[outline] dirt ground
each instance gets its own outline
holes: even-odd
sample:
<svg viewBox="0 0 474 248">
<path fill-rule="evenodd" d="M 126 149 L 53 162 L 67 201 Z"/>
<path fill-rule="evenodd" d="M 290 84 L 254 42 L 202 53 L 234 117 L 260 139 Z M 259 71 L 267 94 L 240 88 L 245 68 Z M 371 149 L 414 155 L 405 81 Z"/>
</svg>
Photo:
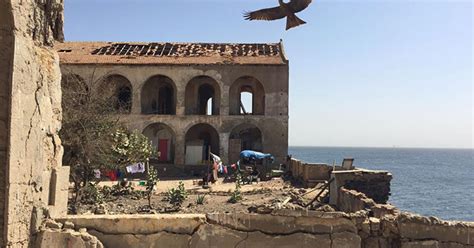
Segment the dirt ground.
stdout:
<svg viewBox="0 0 474 248">
<path fill-rule="evenodd" d="M 162 180 L 157 183 L 156 190 L 151 199 L 151 210 L 148 206 L 147 198 L 136 194 L 128 194 L 107 197 L 103 204 L 80 204 L 75 208 L 70 207 L 70 214 L 123 214 L 186 213 L 235 212 L 256 212 L 263 213 L 270 212 L 274 209 L 287 208 L 293 209 L 304 208 L 320 191 L 317 187 L 313 189 L 307 189 L 299 187 L 295 187 L 290 183 L 280 178 L 276 178 L 269 181 L 242 185 L 241 190 L 243 199 L 235 203 L 229 203 L 228 201 L 235 188 L 235 182 L 225 182 L 221 179 L 206 190 L 199 184 L 197 179 L 179 180 Z M 167 193 L 169 189 L 176 188 L 181 180 L 184 184 L 189 197 L 178 207 L 172 204 L 167 201 Z M 134 191 L 146 190 L 144 187 L 139 185 L 141 181 L 132 181 L 131 184 Z M 312 209 L 328 207 L 316 202 L 309 207 Z M 100 186 L 112 186 L 118 182 L 102 182 Z M 198 196 L 205 196 L 204 204 L 198 204 Z"/>
</svg>

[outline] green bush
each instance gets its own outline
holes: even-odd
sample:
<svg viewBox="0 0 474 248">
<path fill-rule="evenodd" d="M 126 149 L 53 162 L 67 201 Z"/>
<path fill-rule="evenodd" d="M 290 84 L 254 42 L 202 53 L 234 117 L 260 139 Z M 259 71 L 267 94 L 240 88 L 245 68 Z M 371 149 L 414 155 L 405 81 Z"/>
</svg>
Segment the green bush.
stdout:
<svg viewBox="0 0 474 248">
<path fill-rule="evenodd" d="M 82 188 L 81 201 L 86 204 L 91 204 L 93 205 L 98 204 L 102 204 L 104 201 L 104 196 L 99 188 L 95 184 L 89 183 L 84 187 Z"/>
<path fill-rule="evenodd" d="M 168 200 L 170 204 L 172 204 L 176 206 L 181 206 L 185 199 L 187 199 L 188 195 L 184 186 L 184 184 L 183 182 L 179 182 L 179 184 L 177 188 L 171 188 L 167 193 L 167 200 Z"/>
<path fill-rule="evenodd" d="M 205 202 L 205 196 L 207 195 L 198 195 L 196 200 L 196 204 L 201 205 L 203 205 Z"/>
<path fill-rule="evenodd" d="M 242 181 L 240 173 L 237 173 L 236 178 L 235 186 L 235 190 L 232 192 L 231 196 L 228 201 L 230 203 L 236 203 L 242 200 L 243 198 L 241 192 L 241 187 Z"/>
</svg>

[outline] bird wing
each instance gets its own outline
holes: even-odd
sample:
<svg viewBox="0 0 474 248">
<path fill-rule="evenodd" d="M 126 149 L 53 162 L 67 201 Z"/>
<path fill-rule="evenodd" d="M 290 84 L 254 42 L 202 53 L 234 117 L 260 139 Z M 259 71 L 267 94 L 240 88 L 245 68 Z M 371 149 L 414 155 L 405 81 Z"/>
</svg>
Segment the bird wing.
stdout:
<svg viewBox="0 0 474 248">
<path fill-rule="evenodd" d="M 278 7 L 273 7 L 275 8 L 270 8 L 258 10 L 259 11 L 248 12 L 244 13 L 244 18 L 247 20 L 268 20 L 266 21 L 280 19 L 286 17 L 286 16 L 282 8 Z"/>
<path fill-rule="evenodd" d="M 312 2 L 312 0 L 291 0 L 288 4 L 288 5 L 294 12 L 295 13 L 299 12 L 307 8 Z"/>
</svg>

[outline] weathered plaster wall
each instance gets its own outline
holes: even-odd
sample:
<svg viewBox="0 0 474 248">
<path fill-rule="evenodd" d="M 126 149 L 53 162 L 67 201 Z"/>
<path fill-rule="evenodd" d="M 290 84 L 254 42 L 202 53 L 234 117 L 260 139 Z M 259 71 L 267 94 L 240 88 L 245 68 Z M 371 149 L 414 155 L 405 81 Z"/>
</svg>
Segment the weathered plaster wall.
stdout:
<svg viewBox="0 0 474 248">
<path fill-rule="evenodd" d="M 9 111 L 10 106 L 9 99 L 10 88 L 9 84 L 11 77 L 11 73 L 13 58 L 13 45 L 14 43 L 12 26 L 13 20 L 12 10 L 9 1 L 1 0 L 0 3 L 0 77 L 0 247 L 4 246 L 4 229 L 3 225 L 4 221 L 4 213 L 6 190 L 6 177 L 7 161 L 8 139 Z"/>
<path fill-rule="evenodd" d="M 223 213 L 184 215 L 129 215 L 103 216 L 70 216 L 56 220 L 84 233 L 86 231 L 97 238 L 104 246 L 117 248 L 126 247 L 200 247 L 204 248 L 215 247 L 295 247 L 350 248 L 354 247 L 375 248 L 425 247 L 442 248 L 472 248 L 474 240 L 474 223 L 449 222 L 405 213 L 394 215 L 387 215 L 381 218 L 369 217 L 369 213 L 365 211 L 349 214 L 341 212 L 323 212 L 299 210 L 276 210 L 269 214 Z M 56 229 L 57 235 L 64 235 L 65 230 Z M 50 238 L 54 237 L 54 231 L 48 231 Z M 40 245 L 37 247 L 52 247 L 45 245 Z M 64 247 L 59 243 L 57 247 Z M 74 248 L 78 246 L 68 246 Z"/>
<path fill-rule="evenodd" d="M 288 146 L 288 66 L 240 65 L 204 65 L 168 66 L 158 65 L 152 66 L 146 65 L 72 65 L 62 64 L 61 69 L 64 74 L 70 73 L 78 75 L 88 84 L 92 83 L 97 85 L 101 78 L 110 75 L 121 75 L 128 79 L 132 86 L 132 109 L 131 114 L 121 115 L 122 120 L 132 129 L 144 130 L 148 125 L 155 123 L 162 123 L 168 125 L 176 135 L 175 150 L 175 164 L 183 165 L 185 156 L 185 135 L 191 126 L 200 123 L 205 123 L 214 127 L 219 134 L 220 146 L 219 154 L 224 161 L 228 163 L 229 137 L 232 129 L 244 123 L 255 125 L 262 133 L 263 152 L 272 153 L 276 158 L 276 164 L 285 162 Z M 142 89 L 147 80 L 158 75 L 165 76 L 172 80 L 176 89 L 176 115 L 142 115 L 141 106 Z M 186 103 L 185 98 L 187 84 L 194 78 L 200 76 L 208 76 L 217 82 L 220 94 L 219 115 L 210 116 L 200 115 L 186 115 L 185 110 Z M 246 76 L 250 76 L 258 80 L 263 86 L 265 93 L 265 115 L 230 115 L 230 105 L 229 95 L 231 87 L 238 79 Z"/>
<path fill-rule="evenodd" d="M 67 175 L 67 168 L 61 168 L 62 147 L 58 135 L 61 119 L 61 97 L 59 60 L 57 54 L 49 47 L 53 41 L 62 39 L 62 0 L 33 1 L 0 0 L 0 14 L 0 49 L 2 58 L 0 62 L 0 141 L 0 156 L 2 168 L 0 178 L 5 179 L 0 186 L 2 196 L 0 200 L 3 220 L 2 226 L 3 246 L 10 247 L 28 247 L 36 230 L 36 225 L 44 215 L 43 209 L 48 209 L 54 215 L 65 213 L 66 205 L 58 203 L 60 195 L 64 196 L 64 190 L 56 195 L 55 191 L 61 178 Z"/>
</svg>

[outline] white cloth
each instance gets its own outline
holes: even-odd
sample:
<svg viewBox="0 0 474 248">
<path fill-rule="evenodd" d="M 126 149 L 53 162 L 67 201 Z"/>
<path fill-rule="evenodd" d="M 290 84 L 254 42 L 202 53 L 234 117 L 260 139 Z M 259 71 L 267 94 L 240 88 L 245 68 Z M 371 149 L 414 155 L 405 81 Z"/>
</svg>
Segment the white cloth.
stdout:
<svg viewBox="0 0 474 248">
<path fill-rule="evenodd" d="M 100 179 L 101 177 L 101 171 L 99 169 L 95 169 L 93 170 L 94 176 L 96 179 Z"/>
<path fill-rule="evenodd" d="M 143 163 L 139 162 L 141 163 L 137 163 L 127 166 L 126 168 L 127 172 L 132 174 L 139 173 L 144 173 L 145 171 L 145 167 L 144 163 Z"/>
<path fill-rule="evenodd" d="M 213 161 L 219 165 L 219 166 L 222 165 L 222 159 L 218 156 L 212 153 L 211 154 L 211 155 L 213 159 Z"/>
</svg>

